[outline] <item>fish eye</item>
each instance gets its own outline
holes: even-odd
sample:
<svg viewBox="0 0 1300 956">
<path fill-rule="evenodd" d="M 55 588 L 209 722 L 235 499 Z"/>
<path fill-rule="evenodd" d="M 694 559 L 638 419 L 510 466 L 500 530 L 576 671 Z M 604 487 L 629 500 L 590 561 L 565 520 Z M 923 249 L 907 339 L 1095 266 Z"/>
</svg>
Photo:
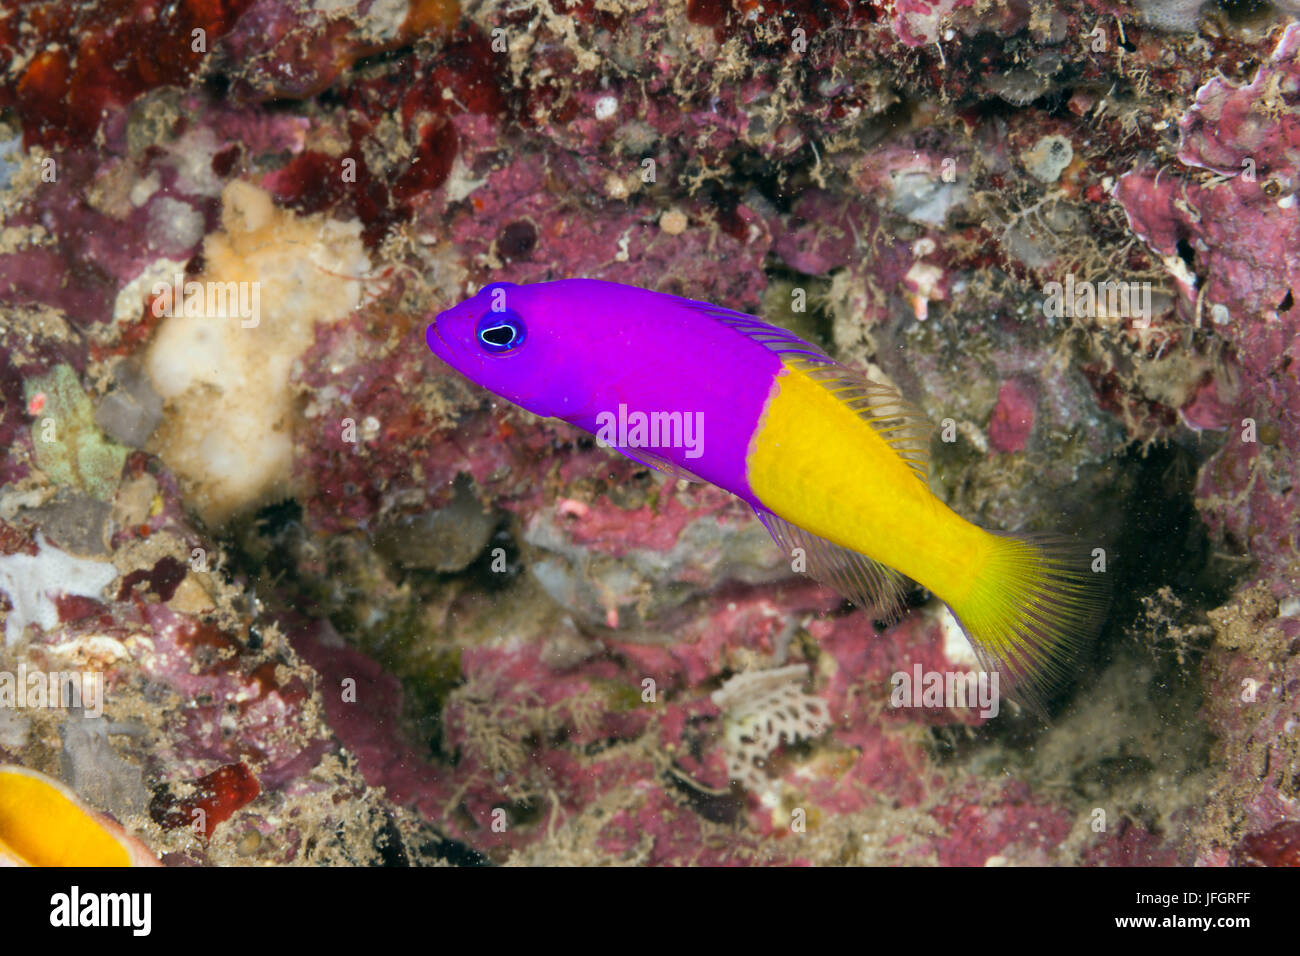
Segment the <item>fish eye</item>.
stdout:
<svg viewBox="0 0 1300 956">
<path fill-rule="evenodd" d="M 504 310 L 500 312 L 489 312 L 479 321 L 476 333 L 479 342 L 487 351 L 500 354 L 514 350 L 523 344 L 526 332 L 522 319 L 514 311 Z"/>
</svg>

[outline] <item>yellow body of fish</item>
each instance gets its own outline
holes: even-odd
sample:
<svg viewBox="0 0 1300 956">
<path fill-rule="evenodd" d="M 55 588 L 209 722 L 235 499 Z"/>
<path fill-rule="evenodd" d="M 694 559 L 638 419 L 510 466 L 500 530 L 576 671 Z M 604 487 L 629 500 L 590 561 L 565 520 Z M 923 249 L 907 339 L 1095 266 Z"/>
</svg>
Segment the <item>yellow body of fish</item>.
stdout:
<svg viewBox="0 0 1300 956">
<path fill-rule="evenodd" d="M 899 597 L 902 573 L 926 587 L 951 608 L 987 668 L 1000 670 L 1027 703 L 1038 706 L 1084 638 L 1098 625 L 1105 608 L 1105 582 L 1078 558 L 1077 548 L 1064 540 L 992 534 L 965 520 L 930 492 L 926 472 L 927 428 L 890 388 L 844 377 L 842 368 L 786 359 L 750 445 L 746 469 L 753 490 L 767 508 L 788 524 L 869 560 L 852 569 L 853 554 L 830 555 L 832 564 L 838 560 L 855 598 L 888 609 Z"/>
</svg>

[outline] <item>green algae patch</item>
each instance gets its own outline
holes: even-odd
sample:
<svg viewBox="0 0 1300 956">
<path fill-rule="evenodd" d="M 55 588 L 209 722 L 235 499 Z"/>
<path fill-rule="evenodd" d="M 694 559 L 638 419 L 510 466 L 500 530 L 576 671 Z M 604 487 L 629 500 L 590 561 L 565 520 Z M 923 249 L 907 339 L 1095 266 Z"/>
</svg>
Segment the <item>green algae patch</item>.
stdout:
<svg viewBox="0 0 1300 956">
<path fill-rule="evenodd" d="M 626 682 L 597 679 L 593 679 L 589 681 L 595 688 L 606 695 L 606 702 L 610 710 L 617 713 L 625 713 L 639 709 L 647 702 L 643 700 L 641 686 L 637 684 L 630 684 Z"/>
<path fill-rule="evenodd" d="M 111 501 L 119 484 L 127 453 L 126 447 L 108 438 L 94 423 L 94 410 L 73 369 L 62 363 L 43 376 L 28 379 L 25 383 L 25 397 L 28 409 L 33 412 L 32 437 L 36 464 L 57 485 L 78 487 L 101 501 Z"/>
</svg>

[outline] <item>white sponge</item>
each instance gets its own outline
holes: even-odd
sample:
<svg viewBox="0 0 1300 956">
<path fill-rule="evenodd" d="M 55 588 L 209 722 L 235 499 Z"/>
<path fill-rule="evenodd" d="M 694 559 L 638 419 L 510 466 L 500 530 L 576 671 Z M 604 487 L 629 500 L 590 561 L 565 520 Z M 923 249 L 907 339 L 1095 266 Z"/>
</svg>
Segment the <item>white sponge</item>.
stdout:
<svg viewBox="0 0 1300 956">
<path fill-rule="evenodd" d="M 35 538 L 39 552 L 33 556 L 21 552 L 0 557 L 0 590 L 7 595 L 12 606 L 5 620 L 5 644 L 10 647 L 19 639 L 28 623 L 36 623 L 46 631 L 58 626 L 59 618 L 55 596 L 62 594 L 99 599 L 103 590 L 119 575 L 113 564 L 77 558 L 49 544 L 38 530 Z"/>
</svg>

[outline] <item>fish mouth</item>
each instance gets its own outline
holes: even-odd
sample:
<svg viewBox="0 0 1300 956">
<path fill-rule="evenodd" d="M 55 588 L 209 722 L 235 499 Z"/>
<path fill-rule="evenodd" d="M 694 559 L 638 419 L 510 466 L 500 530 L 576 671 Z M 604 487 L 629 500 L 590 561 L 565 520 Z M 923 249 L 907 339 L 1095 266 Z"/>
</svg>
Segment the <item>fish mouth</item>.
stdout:
<svg viewBox="0 0 1300 956">
<path fill-rule="evenodd" d="M 446 339 L 442 336 L 438 328 L 438 320 L 439 316 L 435 316 L 426 328 L 426 343 L 430 349 L 439 357 L 444 359 L 451 354 L 450 346 Z M 435 347 L 433 343 L 433 337 L 441 344 L 441 349 Z"/>
<path fill-rule="evenodd" d="M 444 312 L 430 322 L 426 330 L 426 344 L 431 352 L 446 365 L 472 379 L 476 371 L 480 360 L 458 340 L 444 337 L 439 327 L 439 317 L 448 314 Z"/>
</svg>

